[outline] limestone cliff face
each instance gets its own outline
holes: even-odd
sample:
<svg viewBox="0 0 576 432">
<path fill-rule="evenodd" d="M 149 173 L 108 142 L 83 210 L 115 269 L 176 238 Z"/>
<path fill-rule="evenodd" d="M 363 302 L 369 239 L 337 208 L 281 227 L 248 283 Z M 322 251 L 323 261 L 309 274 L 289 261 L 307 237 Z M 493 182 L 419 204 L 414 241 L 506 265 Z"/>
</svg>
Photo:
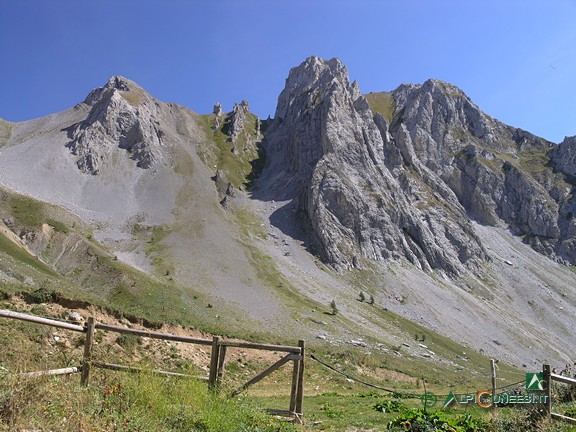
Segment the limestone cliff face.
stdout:
<svg viewBox="0 0 576 432">
<path fill-rule="evenodd" d="M 164 133 L 160 128 L 159 113 L 159 104 L 138 85 L 122 77 L 115 76 L 109 79 L 104 87 L 96 89 L 89 94 L 84 103 L 91 107 L 88 117 L 68 130 L 70 141 L 67 146 L 74 155 L 78 156 L 77 165 L 81 171 L 94 175 L 99 174 L 103 166 L 117 153 L 117 149 L 126 150 L 139 168 L 149 168 L 153 166 L 161 159 Z"/>
<path fill-rule="evenodd" d="M 363 258 L 378 260 L 407 259 L 419 268 L 455 275 L 474 268 L 487 259 L 482 243 L 472 228 L 471 219 L 487 225 L 507 226 L 538 251 L 560 261 L 574 263 L 576 258 L 575 222 L 576 204 L 572 198 L 569 177 L 576 175 L 576 140 L 572 138 L 557 146 L 525 131 L 504 124 L 483 113 L 460 89 L 442 81 L 430 80 L 421 85 L 402 85 L 392 93 L 361 96 L 357 83 L 349 83 L 346 67 L 337 59 L 327 60 L 312 57 L 291 71 L 279 99 L 276 114 L 266 136 L 269 153 L 277 153 L 284 166 L 271 162 L 278 184 L 285 184 L 296 198 L 314 249 L 327 262 L 338 268 L 361 267 Z"/>
<path fill-rule="evenodd" d="M 346 67 L 337 59 L 326 60 L 312 57 L 291 70 L 279 98 L 274 120 L 263 121 L 268 162 L 264 172 L 270 199 L 280 200 L 293 199 L 307 233 L 311 249 L 326 262 L 340 269 L 362 267 L 365 260 L 408 260 L 419 268 L 457 276 L 489 259 L 480 240 L 472 227 L 472 220 L 488 225 L 506 226 L 536 250 L 560 262 L 576 264 L 576 202 L 573 197 L 576 174 L 576 137 L 568 138 L 557 146 L 525 131 L 504 124 L 482 112 L 459 88 L 441 81 L 429 80 L 422 84 L 403 84 L 392 92 L 362 95 L 356 82 L 350 83 Z M 105 86 L 91 92 L 82 105 L 89 112 L 86 118 L 68 128 L 69 148 L 82 172 L 97 175 L 120 158 L 130 157 L 138 168 L 147 169 L 173 158 L 168 147 L 179 144 L 182 125 L 186 122 L 179 108 L 159 102 L 134 83 L 122 77 L 112 77 Z M 221 106 L 216 106 L 212 131 L 231 137 L 222 146 L 242 167 L 258 157 L 256 141 L 260 139 L 260 121 L 249 113 L 247 102 L 243 101 L 224 119 Z M 233 171 L 234 165 L 217 167 L 216 182 L 223 200 L 230 195 L 232 177 L 241 186 L 245 173 Z M 254 134 L 245 133 L 246 126 L 256 129 Z"/>
<path fill-rule="evenodd" d="M 487 257 L 485 252 L 456 196 L 437 175 L 418 160 L 409 133 L 403 125 L 396 128 L 403 145 L 401 151 L 394 141 L 387 120 L 378 114 L 374 115 L 356 83 L 349 83 L 346 69 L 338 59 L 326 61 L 313 56 L 297 68 L 292 69 L 279 99 L 275 118 L 267 135 L 269 151 L 281 152 L 286 163 L 285 175 L 293 185 L 315 249 L 323 259 L 338 268 L 361 267 L 363 258 L 378 260 L 406 258 L 418 267 L 426 270 L 435 269 L 451 274 L 458 274 L 468 267 L 474 268 Z"/>
<path fill-rule="evenodd" d="M 560 207 L 566 196 L 567 186 L 562 175 L 555 174 L 547 165 L 549 161 L 548 151 L 552 148 L 552 144 L 525 131 L 508 126 L 488 116 L 479 110 L 462 91 L 449 84 L 438 81 L 429 80 L 422 85 L 403 85 L 393 92 L 396 108 L 392 128 L 392 134 L 398 147 L 404 147 L 406 132 L 410 139 L 416 158 L 429 169 L 433 170 L 454 193 L 469 215 L 482 223 L 490 225 L 507 224 L 515 234 L 520 235 L 538 251 L 557 259 L 564 260 L 568 258 L 562 245 L 568 233 L 560 227 Z"/>
<path fill-rule="evenodd" d="M 556 245 L 556 253 L 566 261 L 571 264 L 576 263 L 576 220 L 574 216 L 576 215 L 576 200 L 574 200 L 576 180 L 576 136 L 566 137 L 563 142 L 556 146 L 548 154 L 550 157 L 550 163 L 557 172 L 564 177 L 565 182 L 552 188 L 552 194 L 559 206 L 558 223 L 558 227 L 560 231 L 559 241 Z"/>
</svg>

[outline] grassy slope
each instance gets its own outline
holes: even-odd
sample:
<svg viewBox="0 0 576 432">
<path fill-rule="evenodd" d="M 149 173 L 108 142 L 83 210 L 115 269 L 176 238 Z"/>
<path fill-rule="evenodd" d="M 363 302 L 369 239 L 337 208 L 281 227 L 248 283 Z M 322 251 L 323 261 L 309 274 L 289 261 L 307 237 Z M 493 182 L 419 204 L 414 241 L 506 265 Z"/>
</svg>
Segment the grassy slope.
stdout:
<svg viewBox="0 0 576 432">
<path fill-rule="evenodd" d="M 229 123 L 228 119 L 220 118 L 221 123 L 218 128 L 212 129 L 215 115 L 203 115 L 197 117 L 197 121 L 204 131 L 209 140 L 214 143 L 214 147 L 204 149 L 202 153 L 203 159 L 208 165 L 224 172 L 229 182 L 236 188 L 243 188 L 252 171 L 252 163 L 258 160 L 260 156 L 255 142 L 257 117 L 250 113 L 248 113 L 244 126 L 244 130 L 240 135 L 236 143 L 229 142 L 229 136 L 224 132 L 227 128 Z M 232 151 L 233 147 L 238 150 L 234 153 Z"/>
<path fill-rule="evenodd" d="M 59 296 L 86 301 L 116 310 L 122 314 L 141 318 L 153 323 L 167 321 L 201 324 L 194 319 L 194 310 L 204 306 L 203 297 L 191 289 L 185 289 L 173 283 L 167 278 L 157 278 L 139 271 L 119 261 L 108 251 L 93 239 L 90 229 L 65 211 L 27 197 L 16 195 L 3 191 L 0 203 L 0 214 L 5 218 L 12 219 L 17 231 L 38 232 L 43 224 L 51 225 L 61 235 L 54 235 L 42 254 L 42 261 L 0 233 L 0 269 L 10 278 L 0 283 L 0 290 L 7 292 L 33 292 L 40 288 L 49 292 L 57 292 Z M 57 266 L 50 264 L 51 250 L 60 248 L 72 234 L 83 240 L 76 241 L 87 250 L 77 255 L 72 255 L 67 258 L 76 261 L 76 268 L 59 274 Z"/>
<path fill-rule="evenodd" d="M 436 364 L 437 382 L 389 370 L 391 365 L 378 365 L 386 356 L 354 352 L 349 349 L 324 351 L 311 346 L 315 356 L 349 375 L 412 397 L 405 398 L 363 385 L 336 374 L 308 358 L 306 370 L 304 408 L 306 423 L 300 430 L 262 414 L 257 408 L 287 409 L 289 398 L 291 367 L 285 366 L 259 383 L 239 400 L 227 400 L 226 394 L 270 364 L 272 360 L 259 358 L 260 353 L 229 349 L 222 391 L 218 394 L 210 394 L 204 384 L 193 380 L 126 374 L 96 369 L 92 375 L 92 386 L 85 388 L 79 386 L 79 376 L 26 380 L 6 373 L 76 365 L 80 363 L 83 335 L 14 320 L 3 320 L 0 342 L 4 348 L 0 353 L 0 376 L 5 384 L 0 389 L 0 430 L 14 430 L 43 427 L 63 431 L 86 430 L 182 431 L 193 430 L 218 431 L 318 430 L 341 431 L 354 427 L 366 429 L 383 430 L 386 424 L 402 413 L 396 411 L 380 412 L 375 409 L 376 404 L 398 403 L 404 410 L 420 407 L 419 397 L 425 390 L 434 392 L 440 399 L 452 389 L 456 394 L 489 387 L 488 376 L 474 382 L 462 382 L 447 387 L 445 382 L 438 384 L 445 369 Z M 182 344 L 161 342 L 155 345 L 122 335 L 108 338 L 112 334 L 99 331 L 96 336 L 95 356 L 97 360 L 184 372 L 194 375 L 206 375 L 190 352 L 182 351 Z M 456 406 L 446 410 L 439 409 L 440 402 L 430 412 L 439 412 L 452 421 L 466 414 L 485 420 L 494 418 L 503 424 L 524 424 L 528 411 L 521 409 L 503 408 L 496 413 L 473 406 Z M 2 300 L 0 308 L 9 308 L 62 319 L 63 315 L 48 304 L 21 305 Z M 574 408 L 574 403 L 555 403 L 556 411 L 563 412 Z M 56 344 L 52 338 L 55 333 L 70 341 L 69 345 Z M 570 430 L 556 424 L 551 430 Z M 502 428 L 493 430 L 528 430 Z M 431 345 L 437 343 L 431 334 Z M 524 378 L 516 376 L 513 383 Z M 207 364 L 207 356 L 200 360 Z M 243 423 L 245 429 L 237 429 Z M 505 373 L 499 368 L 498 375 Z"/>
</svg>

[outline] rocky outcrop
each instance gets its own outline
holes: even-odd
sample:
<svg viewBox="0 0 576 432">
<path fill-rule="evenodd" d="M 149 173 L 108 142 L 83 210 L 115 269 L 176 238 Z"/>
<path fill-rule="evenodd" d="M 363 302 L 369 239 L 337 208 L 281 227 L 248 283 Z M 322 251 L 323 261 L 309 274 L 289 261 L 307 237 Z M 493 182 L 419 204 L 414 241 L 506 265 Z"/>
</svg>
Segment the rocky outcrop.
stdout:
<svg viewBox="0 0 576 432">
<path fill-rule="evenodd" d="M 356 83 L 349 83 L 346 69 L 338 59 L 326 61 L 313 56 L 297 68 L 292 69 L 279 99 L 275 118 L 267 133 L 269 152 L 278 151 L 286 164 L 285 175 L 294 186 L 294 194 L 309 230 L 314 248 L 323 259 L 338 268 L 361 267 L 363 258 L 379 260 L 406 258 L 419 268 L 455 274 L 474 267 L 488 258 L 455 194 L 427 167 L 417 160 L 413 142 L 405 126 L 398 126 L 400 145 L 395 144 L 387 121 L 380 115 L 374 115 Z"/>
<path fill-rule="evenodd" d="M 397 143 L 402 148 L 402 127 L 408 132 L 414 145 L 415 156 L 427 167 L 437 173 L 456 194 L 460 202 L 482 223 L 496 224 L 500 218 L 516 231 L 531 232 L 540 236 L 557 236 L 554 219 L 558 209 L 553 204 L 549 208 L 529 203 L 550 201 L 548 192 L 522 167 L 521 158 L 523 152 L 547 152 L 552 144 L 527 132 L 506 125 L 482 113 L 461 90 L 449 84 L 431 80 L 422 85 L 403 85 L 393 93 L 399 112 L 391 131 Z"/>
<path fill-rule="evenodd" d="M 282 174 L 275 177 L 278 184 L 290 185 L 291 194 L 296 199 L 314 248 L 325 261 L 339 268 L 361 267 L 362 257 L 376 260 L 407 259 L 422 269 L 443 271 L 449 274 L 461 274 L 466 268 L 473 269 L 487 257 L 480 240 L 472 229 L 471 218 L 488 225 L 505 225 L 540 252 L 560 261 L 575 263 L 576 252 L 574 236 L 576 229 L 572 216 L 576 211 L 566 179 L 576 173 L 576 139 L 568 139 L 558 147 L 528 132 L 504 124 L 483 113 L 459 88 L 441 81 L 429 80 L 421 85 L 405 84 L 385 96 L 394 108 L 380 112 L 361 95 L 357 83 L 349 83 L 346 69 L 338 59 L 326 60 L 312 57 L 291 71 L 279 99 L 275 117 L 266 134 L 269 153 L 276 152 L 284 164 Z M 277 172 L 283 165 L 270 163 Z M 559 173 L 551 171 L 549 161 Z"/>
<path fill-rule="evenodd" d="M 68 136 L 70 140 L 66 145 L 70 150 L 72 154 L 78 156 L 77 165 L 81 171 L 94 175 L 99 174 L 103 167 L 110 160 L 117 149 L 122 149 L 128 152 L 138 167 L 146 169 L 155 165 L 161 158 L 164 132 L 160 128 L 160 123 L 158 119 L 158 103 L 142 89 L 134 83 L 122 77 L 111 77 L 104 87 L 94 90 L 89 94 L 84 103 L 91 107 L 88 117 L 84 120 L 68 128 Z"/>
<path fill-rule="evenodd" d="M 213 110 L 213 114 L 214 114 L 218 117 L 219 117 L 224 114 L 222 106 L 220 102 L 218 102 L 214 104 Z"/>
<path fill-rule="evenodd" d="M 214 105 L 213 110 L 213 117 L 212 130 L 217 130 L 220 126 L 220 119 L 223 114 L 224 114 L 222 106 L 219 101 Z"/>
<path fill-rule="evenodd" d="M 247 120 L 247 115 L 249 112 L 249 108 L 248 103 L 245 99 L 239 104 L 234 104 L 233 111 L 230 116 L 229 121 L 229 126 L 228 133 L 230 136 L 230 140 L 234 143 L 237 141 L 242 131 Z"/>
<path fill-rule="evenodd" d="M 571 137 L 567 137 L 557 146 L 551 151 L 549 155 L 554 168 L 569 176 L 576 176 L 576 135 Z"/>
</svg>

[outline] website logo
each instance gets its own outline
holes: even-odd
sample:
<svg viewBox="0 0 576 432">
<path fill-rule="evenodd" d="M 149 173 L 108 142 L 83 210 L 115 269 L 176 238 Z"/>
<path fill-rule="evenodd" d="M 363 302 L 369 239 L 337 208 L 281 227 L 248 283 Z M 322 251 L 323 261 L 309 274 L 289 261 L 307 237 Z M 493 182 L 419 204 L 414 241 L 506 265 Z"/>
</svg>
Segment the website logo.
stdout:
<svg viewBox="0 0 576 432">
<path fill-rule="evenodd" d="M 543 373 L 526 373 L 526 391 L 544 391 L 544 380 Z"/>
</svg>

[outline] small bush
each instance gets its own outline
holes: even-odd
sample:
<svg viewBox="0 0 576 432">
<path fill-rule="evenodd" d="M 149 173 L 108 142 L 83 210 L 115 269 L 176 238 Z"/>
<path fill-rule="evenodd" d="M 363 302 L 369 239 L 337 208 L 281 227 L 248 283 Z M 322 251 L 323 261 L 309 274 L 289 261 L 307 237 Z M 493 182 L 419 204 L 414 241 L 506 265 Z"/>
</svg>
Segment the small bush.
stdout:
<svg viewBox="0 0 576 432">
<path fill-rule="evenodd" d="M 327 417 L 332 418 L 338 418 L 342 417 L 343 413 L 343 411 L 334 407 L 332 404 L 328 403 L 321 406 L 320 409 L 322 411 L 326 414 Z"/>
<path fill-rule="evenodd" d="M 48 303 L 54 300 L 54 293 L 51 291 L 43 287 L 41 287 L 36 290 L 28 293 L 24 293 L 25 300 L 29 303 L 34 304 Z"/>
<path fill-rule="evenodd" d="M 385 413 L 390 412 L 398 412 L 402 411 L 406 409 L 406 407 L 399 402 L 395 400 L 388 400 L 386 401 L 380 402 L 374 405 L 373 408 L 377 411 Z"/>
<path fill-rule="evenodd" d="M 404 431 L 408 430 L 412 431 L 425 432 L 457 431 L 466 432 L 477 432 L 490 430 L 489 423 L 481 419 L 472 417 L 470 414 L 464 414 L 455 418 L 450 418 L 439 412 L 431 412 L 421 408 L 404 411 L 400 416 L 396 418 L 388 424 L 388 429 L 396 431 Z"/>
<path fill-rule="evenodd" d="M 336 315 L 338 313 L 338 309 L 335 300 L 332 300 L 330 304 L 331 312 L 332 315 Z"/>
<path fill-rule="evenodd" d="M 133 335 L 125 334 L 121 334 L 116 340 L 117 343 L 121 346 L 128 351 L 133 351 L 137 346 L 142 344 L 142 341 L 140 337 Z"/>
</svg>

